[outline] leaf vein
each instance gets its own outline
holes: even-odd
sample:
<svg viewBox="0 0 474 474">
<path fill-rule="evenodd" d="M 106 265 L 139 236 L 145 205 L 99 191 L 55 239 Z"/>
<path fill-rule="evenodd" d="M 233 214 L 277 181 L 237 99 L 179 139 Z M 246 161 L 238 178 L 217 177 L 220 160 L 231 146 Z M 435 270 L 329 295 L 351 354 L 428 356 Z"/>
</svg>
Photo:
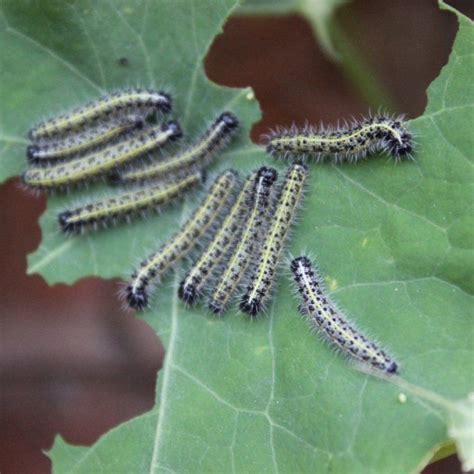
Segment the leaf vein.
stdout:
<svg viewBox="0 0 474 474">
<path fill-rule="evenodd" d="M 31 43 L 41 50 L 45 52 L 82 80 L 87 83 L 99 92 L 104 93 L 104 90 L 97 84 L 74 66 L 68 61 L 40 42 L 30 37 L 16 29 L 9 26 L 6 29 L 6 31 L 13 35 L 23 39 Z"/>
</svg>

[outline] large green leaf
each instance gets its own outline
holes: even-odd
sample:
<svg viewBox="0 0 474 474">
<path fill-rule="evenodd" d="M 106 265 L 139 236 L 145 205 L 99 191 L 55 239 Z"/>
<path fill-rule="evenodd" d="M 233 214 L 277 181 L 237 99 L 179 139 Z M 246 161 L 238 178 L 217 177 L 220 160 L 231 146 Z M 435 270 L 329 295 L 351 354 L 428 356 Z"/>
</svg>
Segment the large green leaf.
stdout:
<svg viewBox="0 0 474 474">
<path fill-rule="evenodd" d="M 287 277 L 282 277 L 274 302 L 264 318 L 252 323 L 234 310 L 217 320 L 202 308 L 187 311 L 168 287 L 180 280 L 177 273 L 166 281 L 144 318 L 161 337 L 168 351 L 158 379 L 155 409 L 108 432 L 93 447 L 73 447 L 58 438 L 50 454 L 55 472 L 280 472 L 413 472 L 427 462 L 434 448 L 447 439 L 447 412 L 453 400 L 464 398 L 473 387 L 472 246 L 473 216 L 468 213 L 472 197 L 472 134 L 474 91 L 472 83 L 474 28 L 468 19 L 458 14 L 460 27 L 449 63 L 430 88 L 426 114 L 410 123 L 419 143 L 414 162 L 396 165 L 376 156 L 356 166 L 313 166 L 306 201 L 289 249 L 296 255 L 306 250 L 316 256 L 334 296 L 360 326 L 383 342 L 401 364 L 401 379 L 381 380 L 359 372 L 312 335 L 298 315 Z M 244 123 L 242 134 L 223 157 L 224 165 L 248 170 L 269 159 L 247 139 L 250 126 L 258 117 L 258 110 L 247 91 L 218 88 L 205 78 L 201 63 L 210 42 L 235 4 L 232 0 L 51 2 L 1 1 L 1 80 L 2 136 L 11 139 L 1 157 L 6 176 L 20 172 L 24 162 L 21 138 L 37 118 L 125 84 L 171 84 L 176 92 L 176 110 L 186 129 L 195 134 L 218 111 L 230 107 Z M 181 211 L 167 212 L 159 218 L 81 238 L 66 239 L 58 233 L 54 215 L 73 197 L 50 199 L 41 223 L 44 241 L 29 260 L 29 272 L 40 272 L 48 282 L 72 282 L 89 275 L 108 277 L 127 275 L 135 260 L 173 231 L 171 224 L 180 219 Z M 130 59 L 128 68 L 116 63 L 121 56 Z"/>
</svg>

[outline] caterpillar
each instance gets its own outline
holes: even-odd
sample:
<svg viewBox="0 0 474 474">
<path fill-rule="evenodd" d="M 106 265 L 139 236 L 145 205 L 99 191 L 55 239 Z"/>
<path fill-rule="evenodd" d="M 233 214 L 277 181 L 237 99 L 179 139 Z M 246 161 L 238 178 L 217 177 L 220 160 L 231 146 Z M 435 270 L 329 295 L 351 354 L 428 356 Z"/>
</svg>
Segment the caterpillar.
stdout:
<svg viewBox="0 0 474 474">
<path fill-rule="evenodd" d="M 129 220 L 134 216 L 142 214 L 149 209 L 159 209 L 164 205 L 175 200 L 202 182 L 202 173 L 194 172 L 179 178 L 146 186 L 142 186 L 126 192 L 118 194 L 105 200 L 89 203 L 72 210 L 65 210 L 58 215 L 58 222 L 63 232 L 69 234 L 82 233 L 89 228 L 96 229 L 109 223 L 114 223 L 120 220 Z"/>
<path fill-rule="evenodd" d="M 50 160 L 56 160 L 76 157 L 85 152 L 106 144 L 122 136 L 133 129 L 143 127 L 143 119 L 139 116 L 131 116 L 120 120 L 112 120 L 67 136 L 60 140 L 51 140 L 35 142 L 27 147 L 27 159 L 32 164 L 49 163 Z"/>
<path fill-rule="evenodd" d="M 239 181 L 238 173 L 233 170 L 228 170 L 218 176 L 198 207 L 177 233 L 161 246 L 159 250 L 153 253 L 140 263 L 139 267 L 132 275 L 130 282 L 125 291 L 127 303 L 131 308 L 142 310 L 148 306 L 150 285 L 155 279 L 159 281 L 170 268 L 185 256 L 197 245 L 199 241 L 218 220 L 231 199 Z"/>
<path fill-rule="evenodd" d="M 35 140 L 56 138 L 67 134 L 72 131 L 76 131 L 90 126 L 98 121 L 127 116 L 131 113 L 139 114 L 145 119 L 153 110 L 159 110 L 166 113 L 171 110 L 171 99 L 169 95 L 161 91 L 157 91 L 142 89 L 132 89 L 118 91 L 109 95 L 105 95 L 90 103 L 66 113 L 42 122 L 30 129 L 28 136 L 31 140 Z"/>
<path fill-rule="evenodd" d="M 231 297 L 235 294 L 246 271 L 251 262 L 254 253 L 259 243 L 263 228 L 268 214 L 270 197 L 272 187 L 278 176 L 277 172 L 274 168 L 262 167 L 258 171 L 253 192 L 246 206 L 250 209 L 240 237 L 228 260 L 223 267 L 223 271 L 219 276 L 218 281 L 211 294 L 208 306 L 212 313 L 220 315 L 225 311 L 229 303 Z"/>
<path fill-rule="evenodd" d="M 126 170 L 117 170 L 112 177 L 113 181 L 120 183 L 135 181 L 142 181 L 165 176 L 178 170 L 196 165 L 202 168 L 208 164 L 220 149 L 221 149 L 229 142 L 232 135 L 238 127 L 238 120 L 231 112 L 224 112 L 216 119 L 205 133 L 193 144 L 175 156 L 160 160 L 144 167 L 134 168 Z"/>
<path fill-rule="evenodd" d="M 37 166 L 28 169 L 23 175 L 23 182 L 30 187 L 49 190 L 54 189 L 63 189 L 70 185 L 75 185 L 104 174 L 114 168 L 143 156 L 160 147 L 170 140 L 175 140 L 182 136 L 179 124 L 174 120 L 162 125 L 143 129 L 104 149 L 92 151 L 79 158 L 69 161 L 52 164 L 48 167 Z"/>
<path fill-rule="evenodd" d="M 302 198 L 304 184 L 307 174 L 306 166 L 299 164 L 293 164 L 287 171 L 280 194 L 274 205 L 273 211 L 270 218 L 270 224 L 268 230 L 259 243 L 261 249 L 257 259 L 257 264 L 251 277 L 245 293 L 241 298 L 240 309 L 251 316 L 256 316 L 262 308 L 271 291 L 275 278 L 275 274 L 278 267 L 280 256 L 299 203 Z"/>
<path fill-rule="evenodd" d="M 301 296 L 303 301 L 299 308 L 301 313 L 306 316 L 311 325 L 321 334 L 333 344 L 347 354 L 358 360 L 369 364 L 373 367 L 389 374 L 397 373 L 398 365 L 385 351 L 359 331 L 344 317 L 325 293 L 322 283 L 322 278 L 314 268 L 310 259 L 306 257 L 299 257 L 292 260 L 290 266 L 297 289 Z"/>
<path fill-rule="evenodd" d="M 308 125 L 300 129 L 294 125 L 288 129 L 278 128 L 264 137 L 267 152 L 275 157 L 295 157 L 306 154 L 319 160 L 325 157 L 332 157 L 336 162 L 341 160 L 355 161 L 377 151 L 382 151 L 389 154 L 397 160 L 410 155 L 413 149 L 412 135 L 407 128 L 403 117 L 396 118 L 385 115 L 375 115 L 375 116 L 353 121 L 341 127 L 316 127 Z"/>
<path fill-rule="evenodd" d="M 256 170 L 246 179 L 239 193 L 235 202 L 215 236 L 206 249 L 188 272 L 180 284 L 178 292 L 178 296 L 187 304 L 192 305 L 196 303 L 202 292 L 207 282 L 211 277 L 215 268 L 238 239 L 246 217 L 248 214 L 248 204 L 251 202 L 258 173 Z"/>
</svg>

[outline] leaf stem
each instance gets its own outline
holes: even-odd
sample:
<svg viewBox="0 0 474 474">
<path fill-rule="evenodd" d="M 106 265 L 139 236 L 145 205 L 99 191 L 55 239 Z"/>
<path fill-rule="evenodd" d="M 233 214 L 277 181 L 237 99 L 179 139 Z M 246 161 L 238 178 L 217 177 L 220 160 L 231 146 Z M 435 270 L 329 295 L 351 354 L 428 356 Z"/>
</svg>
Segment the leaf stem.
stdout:
<svg viewBox="0 0 474 474">
<path fill-rule="evenodd" d="M 419 386 L 413 384 L 407 381 L 402 378 L 396 376 L 394 377 L 386 377 L 386 379 L 402 389 L 418 397 L 430 402 L 435 405 L 448 411 L 457 410 L 456 403 L 433 392 L 429 390 Z"/>
<path fill-rule="evenodd" d="M 344 73 L 353 85 L 362 98 L 372 107 L 376 109 L 382 107 L 388 110 L 392 111 L 396 110 L 396 106 L 389 92 L 377 75 L 373 68 L 362 52 L 353 45 L 353 41 L 347 31 L 354 28 L 343 27 L 335 16 L 333 18 L 330 25 L 330 30 L 333 41 L 341 59 L 340 64 Z"/>
</svg>

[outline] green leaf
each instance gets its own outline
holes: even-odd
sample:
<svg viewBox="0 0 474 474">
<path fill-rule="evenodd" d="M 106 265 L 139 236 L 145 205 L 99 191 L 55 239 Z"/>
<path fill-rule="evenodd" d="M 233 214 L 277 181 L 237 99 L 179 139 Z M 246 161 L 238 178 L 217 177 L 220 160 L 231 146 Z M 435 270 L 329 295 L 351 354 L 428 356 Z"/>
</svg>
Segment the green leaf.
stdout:
<svg viewBox="0 0 474 474">
<path fill-rule="evenodd" d="M 0 58 L 0 98 L 2 110 L 0 125 L 1 167 L 0 180 L 19 174 L 25 168 L 25 148 L 27 131 L 34 122 L 114 89 L 125 86 L 139 85 L 169 88 L 177 93 L 175 112 L 181 119 L 182 125 L 191 136 L 203 128 L 213 114 L 226 107 L 234 109 L 245 119 L 258 120 L 258 107 L 246 98 L 247 90 L 231 90 L 209 83 L 203 72 L 202 59 L 226 16 L 235 5 L 234 1 L 209 0 L 208 2 L 135 0 L 131 2 L 106 0 L 96 2 L 84 0 L 50 0 L 40 3 L 10 0 L 0 0 L 0 37 L 2 45 L 8 45 Z M 244 130 L 240 144 L 249 143 Z M 128 67 L 120 64 L 120 58 L 128 58 Z"/>
<path fill-rule="evenodd" d="M 448 411 L 449 415 L 449 435 L 455 440 L 458 447 L 459 456 L 462 462 L 463 471 L 470 471 L 474 470 L 474 393 L 472 393 L 465 399 L 454 403 Z"/>
<path fill-rule="evenodd" d="M 306 202 L 289 249 L 295 256 L 306 250 L 316 257 L 335 298 L 357 324 L 384 344 L 401 364 L 401 379 L 382 380 L 357 371 L 310 332 L 298 315 L 287 276 L 282 274 L 274 301 L 263 318 L 251 323 L 235 310 L 216 320 L 202 308 L 186 310 L 169 288 L 180 280 L 177 272 L 164 282 L 150 311 L 142 316 L 164 341 L 167 352 L 156 390 L 156 408 L 113 429 L 91 447 L 72 447 L 58 437 L 50 454 L 55 472 L 307 472 L 414 472 L 428 462 L 434 447 L 447 440 L 447 405 L 473 391 L 472 248 L 472 133 L 474 90 L 470 76 L 473 65 L 474 28 L 471 21 L 458 13 L 460 27 L 450 60 L 428 91 L 429 101 L 425 115 L 409 123 L 419 143 L 414 162 L 395 164 L 377 156 L 356 165 L 312 167 Z M 176 114 L 192 135 L 218 112 L 228 107 L 242 119 L 243 132 L 222 158 L 222 165 L 248 170 L 270 160 L 248 140 L 248 131 L 260 114 L 248 91 L 220 88 L 207 81 L 201 63 L 209 45 L 235 4 L 230 0 L 170 1 L 55 1 L 44 2 L 0 1 L 2 58 L 2 136 L 22 137 L 37 118 L 99 95 L 101 91 L 132 84 L 172 86 L 176 93 Z M 89 275 L 112 277 L 128 274 L 135 261 L 173 232 L 174 223 L 183 216 L 180 210 L 165 212 L 161 217 L 81 238 L 66 239 L 58 233 L 55 215 L 76 197 L 51 198 L 41 222 L 44 242 L 29 259 L 29 272 L 40 272 L 49 282 L 72 282 Z M 1 155 L 3 177 L 20 172 L 24 164 L 23 143 L 16 143 Z M 121 56 L 130 59 L 128 68 L 117 63 Z M 78 194 L 101 193 L 100 186 Z"/>
</svg>

